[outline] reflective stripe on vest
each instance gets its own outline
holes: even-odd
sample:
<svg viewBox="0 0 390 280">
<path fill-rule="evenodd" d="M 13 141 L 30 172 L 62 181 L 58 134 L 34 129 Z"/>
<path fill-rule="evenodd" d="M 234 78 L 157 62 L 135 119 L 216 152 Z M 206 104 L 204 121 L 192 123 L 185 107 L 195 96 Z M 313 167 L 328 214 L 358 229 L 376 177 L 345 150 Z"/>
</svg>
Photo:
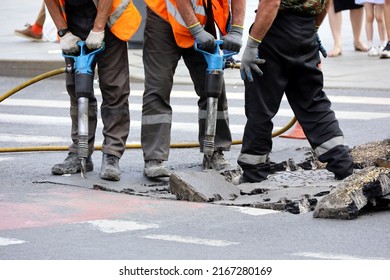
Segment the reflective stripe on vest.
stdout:
<svg viewBox="0 0 390 280">
<path fill-rule="evenodd" d="M 344 137 L 342 136 L 337 136 L 339 137 L 335 137 L 323 143 L 319 146 L 314 149 L 314 151 L 317 157 L 318 157 L 324 154 L 335 147 L 340 145 L 344 145 Z"/>
<path fill-rule="evenodd" d="M 193 46 L 194 40 L 177 8 L 175 0 L 145 0 L 146 5 L 163 19 L 169 22 L 172 28 L 177 45 L 183 48 L 188 48 Z M 230 16 L 230 4 L 231 0 L 212 0 L 214 15 L 214 19 L 223 36 L 226 35 Z M 199 22 L 203 27 L 206 23 L 206 12 L 204 4 L 206 0 L 190 0 L 192 6 L 195 14 Z"/>
<path fill-rule="evenodd" d="M 268 155 L 255 155 L 240 153 L 240 154 L 238 157 L 238 161 L 244 163 L 251 165 L 255 165 L 263 163 L 266 163 L 268 159 Z"/>
</svg>

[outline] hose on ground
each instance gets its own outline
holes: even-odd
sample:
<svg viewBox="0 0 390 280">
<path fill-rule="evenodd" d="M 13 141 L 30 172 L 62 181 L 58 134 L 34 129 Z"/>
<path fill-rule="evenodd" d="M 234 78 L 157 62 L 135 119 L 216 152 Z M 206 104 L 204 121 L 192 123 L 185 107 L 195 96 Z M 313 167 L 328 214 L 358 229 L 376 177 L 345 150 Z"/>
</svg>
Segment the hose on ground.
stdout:
<svg viewBox="0 0 390 280">
<path fill-rule="evenodd" d="M 69 70 L 66 68 L 60 68 L 45 73 L 37 76 L 31 79 L 8 91 L 4 94 L 0 96 L 0 103 L 7 98 L 26 87 L 44 79 L 63 73 L 65 73 Z M 0 148 L 0 153 L 28 152 L 51 151 L 68 151 L 68 146 L 31 146 L 27 147 L 16 147 Z M 184 142 L 180 143 L 172 143 L 169 148 L 175 148 L 179 149 L 184 148 L 195 148 L 200 146 L 198 142 Z M 296 121 L 295 115 L 285 126 L 278 130 L 272 133 L 272 137 L 276 137 L 284 133 L 294 125 Z M 126 149 L 139 149 L 142 147 L 140 143 L 134 143 L 130 144 L 126 144 Z M 242 144 L 242 140 L 233 140 L 231 145 L 238 145 Z M 102 150 L 102 145 L 96 145 L 94 150 Z"/>
</svg>

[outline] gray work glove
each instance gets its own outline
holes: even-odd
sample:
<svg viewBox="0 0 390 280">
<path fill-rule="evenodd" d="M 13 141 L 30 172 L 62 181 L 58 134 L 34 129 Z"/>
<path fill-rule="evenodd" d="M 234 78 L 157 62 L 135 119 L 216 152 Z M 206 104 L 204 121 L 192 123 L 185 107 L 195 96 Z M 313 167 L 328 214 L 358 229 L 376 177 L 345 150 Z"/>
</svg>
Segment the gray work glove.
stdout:
<svg viewBox="0 0 390 280">
<path fill-rule="evenodd" d="M 200 46 L 199 47 L 204 50 L 209 51 L 213 51 L 216 45 L 214 36 L 203 29 L 200 24 L 197 24 L 197 25 L 190 27 L 189 30 L 192 35 Z"/>
<path fill-rule="evenodd" d="M 241 78 L 244 80 L 247 78 L 249 82 L 253 82 L 252 70 L 259 74 L 259 75 L 263 75 L 263 73 L 260 69 L 258 65 L 260 64 L 264 64 L 266 60 L 258 58 L 258 47 L 260 43 L 250 37 L 248 37 L 248 39 L 246 47 L 242 56 L 240 70 L 241 74 Z"/>
<path fill-rule="evenodd" d="M 243 28 L 238 26 L 232 26 L 228 34 L 222 37 L 223 43 L 221 46 L 221 49 L 234 52 L 239 52 L 242 45 L 242 40 Z"/>
<path fill-rule="evenodd" d="M 327 56 L 327 52 L 325 48 L 323 46 L 320 38 L 318 33 L 316 33 L 316 39 L 319 46 L 319 50 L 325 59 Z"/>
<path fill-rule="evenodd" d="M 104 38 L 105 34 L 104 30 L 100 32 L 95 32 L 91 30 L 87 38 L 85 43 L 86 43 L 87 48 L 92 49 L 99 49 L 102 45 Z"/>
<path fill-rule="evenodd" d="M 77 53 L 79 51 L 79 47 L 77 43 L 79 41 L 81 41 L 81 39 L 70 32 L 69 32 L 64 35 L 64 36 L 60 38 L 60 47 L 63 52 L 67 54 L 73 53 Z"/>
</svg>

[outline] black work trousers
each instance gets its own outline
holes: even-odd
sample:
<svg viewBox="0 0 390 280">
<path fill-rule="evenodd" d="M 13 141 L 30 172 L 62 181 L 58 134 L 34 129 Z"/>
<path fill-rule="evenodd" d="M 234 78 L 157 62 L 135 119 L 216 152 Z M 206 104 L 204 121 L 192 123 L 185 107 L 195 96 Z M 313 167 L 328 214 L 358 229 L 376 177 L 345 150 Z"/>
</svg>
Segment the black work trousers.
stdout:
<svg viewBox="0 0 390 280">
<path fill-rule="evenodd" d="M 103 125 L 103 134 L 104 138 L 102 148 L 103 153 L 115 155 L 120 158 L 125 150 L 130 127 L 130 118 L 128 97 L 130 92 L 129 69 L 127 43 L 118 39 L 106 26 L 105 33 L 105 50 L 96 56 L 95 62 L 92 68 L 94 70 L 97 63 L 99 87 L 102 95 L 101 114 Z M 70 32 L 84 40 L 85 40 L 93 26 L 94 19 L 96 16 L 96 9 L 93 3 L 85 6 L 78 7 L 73 7 L 67 4 L 66 9 Z M 75 88 L 75 73 L 68 73 L 66 76 L 66 85 L 71 104 L 70 111 L 72 123 L 71 135 L 72 143 L 69 148 L 70 152 L 78 153 L 78 123 L 77 110 L 78 106 Z M 97 124 L 97 101 L 94 95 L 89 100 L 89 154 L 92 154 L 95 141 L 95 135 Z M 73 59 L 67 57 L 66 62 L 73 65 Z"/>
<path fill-rule="evenodd" d="M 344 144 L 343 134 L 340 128 L 334 112 L 331 108 L 331 103 L 323 90 L 323 75 L 319 66 L 320 60 L 318 43 L 316 39 L 315 18 L 283 12 L 279 12 L 272 26 L 259 46 L 259 56 L 267 61 L 260 67 L 264 73 L 262 77 L 253 71 L 254 82 L 245 81 L 245 110 L 247 121 L 245 128 L 241 153 L 237 159 L 244 172 L 244 179 L 250 182 L 264 181 L 269 173 L 268 156 L 272 149 L 272 142 L 273 118 L 278 111 L 284 93 L 297 119 L 301 125 L 310 144 L 322 162 L 327 162 L 327 169 L 338 175 L 348 174 L 352 173 L 353 167 L 352 159 L 347 148 Z"/>
<path fill-rule="evenodd" d="M 178 46 L 175 40 L 171 25 L 148 8 L 144 34 L 144 40 L 143 57 L 145 76 L 145 89 L 143 97 L 141 136 L 141 143 L 145 160 L 168 160 L 171 137 L 172 115 L 172 109 L 170 103 L 170 96 L 173 85 L 173 79 L 178 62 L 182 57 L 194 84 L 195 92 L 199 97 L 197 106 L 199 110 L 198 119 L 199 129 L 198 140 L 200 144 L 200 150 L 203 151 L 203 142 L 205 133 L 205 129 L 207 105 L 207 98 L 205 90 L 205 82 L 207 63 L 203 55 L 192 48 L 182 48 Z M 225 85 L 218 100 L 217 119 L 215 141 L 215 150 L 219 150 L 226 151 L 230 149 L 231 143 L 231 135 L 229 127 L 228 108 L 226 96 Z"/>
</svg>

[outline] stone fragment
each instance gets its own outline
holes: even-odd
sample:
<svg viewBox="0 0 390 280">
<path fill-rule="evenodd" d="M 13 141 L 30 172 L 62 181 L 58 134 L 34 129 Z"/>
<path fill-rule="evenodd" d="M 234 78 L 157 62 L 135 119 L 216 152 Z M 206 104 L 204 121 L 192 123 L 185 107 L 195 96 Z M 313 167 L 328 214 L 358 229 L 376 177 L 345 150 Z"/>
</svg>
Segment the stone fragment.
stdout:
<svg viewBox="0 0 390 280">
<path fill-rule="evenodd" d="M 385 196 L 390 193 L 390 169 L 386 168 L 372 167 L 368 167 L 343 180 L 343 181 L 318 203 L 313 213 L 314 218 L 355 219 L 365 206 L 371 201 Z"/>
<path fill-rule="evenodd" d="M 221 200 L 233 200 L 241 194 L 238 188 L 224 179 L 217 171 L 209 170 L 198 172 L 194 171 L 190 172 L 175 172 L 170 176 L 169 183 L 169 191 L 174 194 L 175 194 L 178 200 L 183 200 L 195 202 L 211 202 Z"/>
</svg>

